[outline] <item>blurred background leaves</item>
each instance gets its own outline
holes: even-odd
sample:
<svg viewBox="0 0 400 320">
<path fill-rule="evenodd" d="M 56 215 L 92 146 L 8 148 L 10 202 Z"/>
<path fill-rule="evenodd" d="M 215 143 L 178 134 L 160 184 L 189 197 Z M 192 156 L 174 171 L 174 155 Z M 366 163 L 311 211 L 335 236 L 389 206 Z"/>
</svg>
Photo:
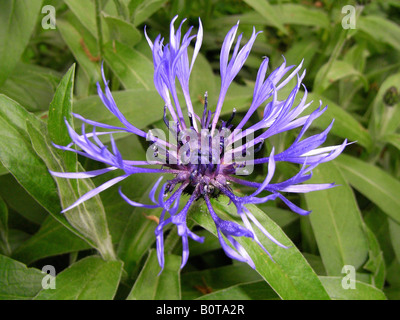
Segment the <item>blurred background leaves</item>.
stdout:
<svg viewBox="0 0 400 320">
<path fill-rule="evenodd" d="M 400 299 L 400 3 L 396 0 L 355 1 L 333 0 L 192 0 L 2 0 L 0 7 L 0 299 L 252 299 Z M 321 100 L 329 109 L 313 126 L 311 131 L 324 129 L 332 118 L 336 118 L 328 143 L 339 144 L 346 138 L 353 142 L 337 160 L 322 165 L 314 172 L 313 181 L 335 181 L 340 187 L 303 196 L 292 196 L 291 200 L 313 211 L 310 216 L 300 218 L 279 202 L 265 204 L 253 209 L 268 230 L 285 243 L 297 247 L 288 251 L 266 242 L 276 262 L 263 255 L 252 242 L 241 243 L 257 256 L 256 270 L 226 257 L 221 250 L 209 218 L 200 204 L 191 214 L 193 227 L 205 238 L 205 244 L 190 243 L 191 255 L 187 267 L 179 271 L 181 247 L 174 229 L 169 230 L 166 240 L 167 261 L 164 273 L 158 277 L 159 268 L 154 249 L 154 231 L 159 210 L 144 211 L 130 206 L 121 200 L 115 187 L 106 191 L 86 205 L 66 215 L 60 214 L 61 208 L 87 190 L 109 179 L 114 173 L 83 183 L 52 178 L 47 170 L 92 170 L 101 168 L 95 162 L 56 151 L 50 143 L 68 144 L 63 117 L 71 121 L 71 110 L 93 120 L 115 124 L 96 94 L 96 82 L 100 80 L 100 67 L 103 62 L 117 104 L 128 120 L 141 129 L 149 129 L 160 125 L 163 104 L 153 86 L 153 69 L 151 52 L 143 35 L 145 25 L 151 39 L 160 33 L 167 37 L 171 18 L 177 14 L 197 29 L 199 16 L 204 26 L 203 46 L 192 73 L 190 87 L 195 109 L 201 110 L 204 92 L 208 91 L 209 105 L 215 105 L 219 89 L 219 49 L 226 33 L 238 20 L 245 38 L 250 36 L 253 27 L 262 30 L 244 67 L 229 90 L 222 112 L 227 115 L 235 108 L 241 113 L 249 107 L 257 70 L 264 56 L 270 57 L 271 71 L 281 64 L 284 56 L 289 64 L 298 64 L 303 60 L 307 73 L 304 81 L 315 109 Z M 145 201 L 153 180 L 139 174 L 121 183 L 124 192 L 134 200 Z M 123 156 L 133 159 L 144 159 L 147 146 L 134 137 L 121 134 L 116 137 Z M 42 290 L 40 269 L 49 263 L 57 269 L 57 291 Z M 353 265 L 356 271 L 356 290 L 344 290 L 341 284 L 344 265 Z M 263 148 L 285 149 L 295 137 L 295 132 L 270 139 Z M 54 6 L 56 14 L 55 30 L 42 28 L 42 21 L 49 12 L 41 10 L 46 5 Z M 343 29 L 344 5 L 352 5 L 355 10 L 355 29 Z M 296 168 L 292 165 L 279 165 L 279 181 L 289 177 Z M 218 206 L 218 214 L 234 218 L 223 200 Z M 287 86 L 279 93 L 287 96 L 291 88 Z M 235 190 L 246 193 L 245 187 Z"/>
</svg>

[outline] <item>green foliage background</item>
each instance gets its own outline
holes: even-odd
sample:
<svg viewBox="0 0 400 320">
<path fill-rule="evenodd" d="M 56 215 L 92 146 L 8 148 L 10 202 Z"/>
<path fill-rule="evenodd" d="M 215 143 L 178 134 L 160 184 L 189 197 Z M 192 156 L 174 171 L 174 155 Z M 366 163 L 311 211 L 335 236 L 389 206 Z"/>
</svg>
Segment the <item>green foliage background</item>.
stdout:
<svg viewBox="0 0 400 320">
<path fill-rule="evenodd" d="M 400 2 L 396 0 L 354 1 L 314 0 L 222 0 L 1 0 L 0 8 L 0 299 L 374 299 L 400 299 L 400 294 Z M 254 26 L 263 32 L 258 37 L 251 54 L 228 94 L 222 113 L 228 115 L 234 107 L 241 113 L 249 107 L 258 67 L 264 55 L 270 58 L 270 71 L 279 66 L 285 57 L 289 64 L 299 64 L 303 58 L 307 73 L 304 81 L 315 109 L 321 100 L 329 109 L 312 127 L 312 132 L 322 131 L 334 117 L 336 121 L 326 144 L 339 144 L 346 138 L 355 143 L 347 147 L 343 155 L 315 169 L 312 182 L 336 182 L 340 187 L 290 198 L 313 212 L 308 217 L 299 217 L 279 202 L 251 207 L 252 211 L 270 233 L 283 243 L 294 247 L 285 251 L 267 240 L 262 241 L 274 258 L 274 262 L 254 243 L 245 239 L 240 242 L 255 260 L 256 270 L 226 257 L 220 248 L 212 222 L 203 205 L 199 204 L 190 214 L 191 223 L 205 239 L 205 244 L 190 243 L 190 258 L 187 266 L 179 271 L 181 246 L 175 229 L 169 230 L 166 240 L 166 268 L 160 276 L 154 245 L 154 217 L 160 214 L 159 210 L 134 209 L 123 201 L 114 187 L 64 215 L 60 214 L 61 209 L 92 188 L 113 177 L 113 172 L 92 180 L 78 181 L 54 178 L 47 171 L 93 170 L 101 167 L 98 163 L 56 150 L 50 142 L 66 145 L 70 142 L 64 123 L 64 118 L 72 122 L 71 110 L 89 119 L 112 124 L 117 123 L 96 95 L 96 82 L 100 80 L 100 68 L 102 60 L 117 104 L 128 120 L 144 130 L 160 125 L 163 104 L 154 88 L 151 52 L 143 35 L 145 24 L 151 39 L 160 33 L 168 37 L 170 19 L 177 14 L 196 27 L 200 16 L 204 27 L 203 47 L 192 74 L 190 88 L 195 108 L 201 108 L 202 95 L 208 90 L 210 105 L 215 104 L 219 90 L 219 50 L 226 33 L 239 19 L 244 38 L 249 37 Z M 146 202 L 149 189 L 156 178 L 136 175 L 122 183 L 125 192 L 134 200 Z M 135 137 L 119 135 L 118 147 L 128 159 L 144 159 L 146 145 Z M 42 289 L 43 265 L 53 265 L 57 271 L 56 289 Z M 282 150 L 294 140 L 296 131 L 269 140 L 265 148 Z M 357 288 L 345 290 L 342 286 L 345 265 L 355 266 Z M 342 7 L 352 5 L 356 10 L 356 29 L 344 29 Z M 42 21 L 48 12 L 41 10 L 46 5 L 54 6 L 56 14 L 56 29 L 42 29 Z M 218 215 L 230 219 L 237 218 L 223 198 L 214 203 Z M 277 180 L 284 180 L 299 169 L 293 165 L 280 165 Z M 294 83 L 281 93 L 287 97 Z M 263 167 L 254 179 L 262 179 Z M 236 192 L 247 193 L 245 187 Z"/>
</svg>

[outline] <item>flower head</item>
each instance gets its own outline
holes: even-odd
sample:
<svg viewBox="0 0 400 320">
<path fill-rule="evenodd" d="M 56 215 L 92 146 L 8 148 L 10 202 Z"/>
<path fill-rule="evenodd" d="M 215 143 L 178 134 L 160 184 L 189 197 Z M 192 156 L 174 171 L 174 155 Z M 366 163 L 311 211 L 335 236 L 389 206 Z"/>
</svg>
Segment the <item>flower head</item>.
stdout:
<svg viewBox="0 0 400 320">
<path fill-rule="evenodd" d="M 191 35 L 193 26 L 182 36 L 183 20 L 176 31 L 174 25 L 176 17 L 171 21 L 169 43 L 165 44 L 160 35 L 152 42 L 145 31 L 145 36 L 152 51 L 154 66 L 154 84 L 164 103 L 164 122 L 172 139 L 167 140 L 162 133 L 144 132 L 129 122 L 119 110 L 112 96 L 103 72 L 104 92 L 98 83 L 98 93 L 103 103 L 121 122 L 121 126 L 112 126 L 90 120 L 75 114 L 83 123 L 81 135 L 77 133 L 66 123 L 72 141 L 71 145 L 58 147 L 107 164 L 107 168 L 81 173 L 51 173 L 56 176 L 67 178 L 83 178 L 94 177 L 112 170 L 121 169 L 124 174 L 110 180 L 89 192 L 63 211 L 67 211 L 131 175 L 138 173 L 172 173 L 173 178 L 162 183 L 163 176 L 156 182 L 149 194 L 151 204 L 141 204 L 130 199 L 120 190 L 120 195 L 126 202 L 135 207 L 158 208 L 162 210 L 158 225 L 155 230 L 158 258 L 162 270 L 164 266 L 163 228 L 170 223 L 175 224 L 182 239 L 183 249 L 181 268 L 186 264 L 189 254 L 189 238 L 199 242 L 205 240 L 187 228 L 187 216 L 190 208 L 197 200 L 203 200 L 215 224 L 220 243 L 227 256 L 254 266 L 252 259 L 235 237 L 250 237 L 269 254 L 257 237 L 254 228 L 258 228 L 262 233 L 277 245 L 286 248 L 273 237 L 252 214 L 246 205 L 262 203 L 280 198 L 293 212 L 303 215 L 310 213 L 288 200 L 283 193 L 303 193 L 334 187 L 333 183 L 319 184 L 309 184 L 303 183 L 311 178 L 312 170 L 319 164 L 333 159 L 341 153 L 347 144 L 346 139 L 341 145 L 319 148 L 325 141 L 333 122 L 322 132 L 303 139 L 305 133 L 313 121 L 327 110 L 321 106 L 308 115 L 300 116 L 311 103 L 306 103 L 307 90 L 303 84 L 304 94 L 299 103 L 295 103 L 305 72 L 299 73 L 302 66 L 286 66 L 286 61 L 266 77 L 269 61 L 267 57 L 262 61 L 257 74 L 251 105 L 243 117 L 234 128 L 233 122 L 236 113 L 234 109 L 229 119 L 221 120 L 220 115 L 229 87 L 245 63 L 258 34 L 254 30 L 247 43 L 241 46 L 242 35 L 238 36 L 234 45 L 239 24 L 235 25 L 227 34 L 222 45 L 220 57 L 221 86 L 215 109 L 211 111 L 208 105 L 208 97 L 205 93 L 203 112 L 199 115 L 194 112 L 189 90 L 190 76 L 204 36 L 200 18 L 197 34 Z M 150 159 L 127 160 L 123 159 L 112 136 L 119 131 L 132 133 L 150 141 Z M 264 141 L 274 135 L 300 127 L 300 132 L 290 147 L 278 154 L 273 147 L 267 156 L 253 157 L 260 151 Z M 229 197 L 230 205 L 234 205 L 244 225 L 221 219 L 214 210 L 210 199 L 220 196 Z M 271 183 L 278 160 L 300 164 L 301 168 L 296 175 L 283 182 Z M 252 172 L 253 165 L 267 164 L 268 172 L 262 182 L 249 181 L 241 177 Z M 287 98 L 281 101 L 277 93 L 293 79 L 298 81 Z M 250 195 L 240 196 L 233 191 L 232 184 L 242 185 L 255 189 Z M 247 125 L 250 118 L 260 107 L 263 117 L 253 125 Z M 111 151 L 102 143 L 97 135 L 111 135 Z M 188 48 L 195 38 L 193 55 L 189 61 Z M 183 93 L 184 107 L 178 97 L 178 84 Z M 93 126 L 93 132 L 86 133 L 85 124 Z M 187 203 L 180 203 L 184 193 L 189 196 Z M 97 127 L 108 131 L 96 132 Z M 72 148 L 74 143 L 79 149 Z"/>
</svg>

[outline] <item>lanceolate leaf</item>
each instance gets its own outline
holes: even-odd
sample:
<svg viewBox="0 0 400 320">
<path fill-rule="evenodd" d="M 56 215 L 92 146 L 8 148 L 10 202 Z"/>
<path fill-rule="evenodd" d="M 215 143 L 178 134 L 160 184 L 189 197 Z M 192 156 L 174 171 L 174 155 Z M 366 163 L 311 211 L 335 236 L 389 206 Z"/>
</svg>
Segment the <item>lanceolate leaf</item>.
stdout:
<svg viewBox="0 0 400 320">
<path fill-rule="evenodd" d="M 369 250 L 369 258 L 367 262 L 364 266 L 364 270 L 365 269 L 371 272 L 372 284 L 379 289 L 382 289 L 385 283 L 386 269 L 383 253 L 381 250 L 379 243 L 376 237 L 372 231 L 366 226 L 365 227 L 366 234 L 368 238 Z"/>
<path fill-rule="evenodd" d="M 144 22 L 147 19 L 155 12 L 163 6 L 166 1 L 167 0 L 151 0 L 147 1 L 131 1 L 129 5 L 130 9 L 135 6 L 135 9 L 133 13 L 132 11 L 133 17 L 133 22 L 135 26 L 137 26 Z M 137 7 L 137 3 L 141 3 L 138 5 Z"/>
<path fill-rule="evenodd" d="M 52 217 L 50 215 L 43 223 L 39 231 L 21 244 L 13 253 L 12 257 L 27 264 L 29 264 L 40 259 L 52 256 L 88 249 L 90 249 L 91 246 L 73 233 Z"/>
<path fill-rule="evenodd" d="M 151 124 L 163 118 L 162 115 L 163 102 L 155 90 L 136 89 L 134 90 L 127 90 L 114 92 L 113 96 L 119 109 L 130 122 L 137 127 L 142 129 Z M 88 119 L 112 125 L 120 126 L 121 125 L 117 118 L 111 114 L 107 108 L 102 103 L 97 94 L 74 102 L 74 108 L 75 112 Z M 124 135 L 119 134 L 114 136 L 116 140 Z"/>
<path fill-rule="evenodd" d="M 245 283 L 239 284 L 216 292 L 207 294 L 200 297 L 195 300 L 277 300 L 278 298 L 275 292 L 263 281 L 254 281 L 256 282 Z"/>
<path fill-rule="evenodd" d="M 61 171 L 65 170 L 61 160 L 53 152 L 47 139 L 38 129 L 45 130 L 43 123 L 16 103 L 5 96 L 0 96 L 0 160 L 10 171 L 21 185 L 46 209 L 59 221 L 65 226 L 82 237 L 101 252 L 105 257 L 112 258 L 114 255 L 106 221 L 104 210 L 98 196 L 86 204 L 67 214 L 68 220 L 61 213 L 60 201 L 54 181 L 42 159 L 43 159 L 52 171 Z M 71 204 L 81 195 L 94 188 L 88 180 L 78 182 L 79 193 L 77 194 L 68 180 L 60 179 L 61 190 L 59 190 L 64 207 Z M 29 135 L 27 127 L 29 127 Z"/>
<path fill-rule="evenodd" d="M 272 6 L 266 1 L 258 0 L 245 0 L 245 1 L 248 5 L 252 7 L 266 19 L 272 23 L 278 29 L 285 34 L 287 33 L 287 32 L 282 23 L 278 17 L 276 9 Z"/>
<path fill-rule="evenodd" d="M 50 102 L 52 99 L 56 88 L 61 78 L 59 73 L 49 68 L 20 62 L 16 66 L 4 84 L 0 88 L 0 92 L 15 100 L 22 105 L 29 111 L 34 112 L 34 111 L 47 110 Z"/>
<path fill-rule="evenodd" d="M 112 244 L 107 224 L 106 217 L 102 203 L 98 195 L 84 203 L 64 213 L 69 223 L 95 247 L 96 247 L 105 259 L 114 259 L 115 255 Z M 35 128 L 28 123 L 28 130 L 34 149 L 41 157 L 51 171 L 58 172 L 64 172 L 66 168 L 64 163 L 57 155 L 51 147 L 46 134 L 45 128 L 42 126 L 41 131 Z M 68 179 L 55 178 L 57 185 L 62 207 L 67 208 L 81 196 L 95 188 L 93 183 L 87 179 L 77 179 L 77 187 L 71 183 Z M 77 170 L 83 171 L 80 165 Z"/>
<path fill-rule="evenodd" d="M 118 261 L 105 261 L 97 256 L 91 256 L 77 262 L 66 269 L 56 276 L 56 289 L 41 290 L 35 298 L 37 300 L 109 300 L 113 299 L 116 293 L 122 272 L 122 263 Z"/>
<path fill-rule="evenodd" d="M 48 171 L 47 167 L 33 149 L 26 127 L 26 122 L 29 121 L 36 126 L 40 126 L 40 120 L 28 112 L 17 103 L 4 95 L 0 95 L 0 159 L 3 164 L 13 175 L 16 179 L 36 201 L 51 213 L 60 221 L 68 225 L 64 217 L 58 213 L 61 211 L 55 183 Z"/>
<path fill-rule="evenodd" d="M 96 13 L 95 8 L 94 1 L 84 2 L 77 0 L 65 0 L 65 2 L 83 26 L 95 37 L 97 37 L 96 18 Z"/>
<path fill-rule="evenodd" d="M 303 25 L 314 26 L 322 28 L 329 28 L 329 18 L 323 10 L 317 10 L 307 6 L 287 3 L 288 4 L 279 4 L 272 7 L 279 12 L 279 16 L 281 20 L 284 24 L 296 24 Z"/>
<path fill-rule="evenodd" d="M 74 87 L 75 65 L 73 65 L 63 77 L 57 89 L 49 108 L 48 123 L 47 122 L 49 136 L 52 142 L 59 145 L 66 145 L 71 142 L 69 136 L 65 120 L 72 125 L 72 114 L 73 92 Z M 76 154 L 72 153 L 63 153 L 62 157 L 68 170 L 75 171 L 76 169 Z"/>
<path fill-rule="evenodd" d="M 246 238 L 242 237 L 237 239 L 253 260 L 257 271 L 278 295 L 281 299 L 329 299 L 328 295 L 324 289 L 318 278 L 306 260 L 285 234 L 265 213 L 253 205 L 246 206 L 260 222 L 277 240 L 283 244 L 291 247 L 287 249 L 282 248 L 273 243 L 262 234 L 256 232 L 258 237 L 265 248 L 269 251 L 272 256 L 273 260 L 259 247 L 257 243 Z M 202 226 L 216 235 L 215 225 L 206 210 L 203 206 L 192 211 L 191 216 L 194 220 Z M 214 209 L 221 219 L 231 219 L 237 215 L 236 211 L 232 203 L 229 207 L 226 200 L 221 197 L 217 200 L 212 202 Z M 292 268 L 295 264 L 296 268 Z"/>
<path fill-rule="evenodd" d="M 316 91 L 321 92 L 325 90 L 333 83 L 343 78 L 349 77 L 353 76 L 359 78 L 363 81 L 365 86 L 367 87 L 367 81 L 365 77 L 349 63 L 345 61 L 340 61 L 336 60 L 331 64 L 326 64 L 320 68 L 315 78 L 314 86 Z M 329 70 L 326 69 L 329 68 Z"/>
<path fill-rule="evenodd" d="M 2 85 L 18 62 L 25 48 L 34 29 L 41 8 L 42 0 L 4 0 L 0 2 L 0 82 L 0 86 Z"/>
<path fill-rule="evenodd" d="M 77 61 L 80 67 L 84 70 L 87 77 L 92 84 L 101 79 L 100 70 L 100 58 L 98 55 L 97 43 L 95 37 L 83 27 L 74 15 L 69 12 L 64 17 L 57 20 L 57 27 L 62 37 Z"/>
<path fill-rule="evenodd" d="M 362 16 L 357 23 L 357 28 L 365 32 L 371 36 L 376 40 L 390 45 L 397 50 L 400 51 L 400 27 L 395 23 L 378 16 L 369 15 L 367 16 Z"/>
<path fill-rule="evenodd" d="M 44 275 L 40 270 L 33 268 L 28 268 L 23 264 L 10 258 L 0 255 L 0 300 L 21 300 L 32 299 L 42 288 L 42 280 Z"/>
<path fill-rule="evenodd" d="M 308 96 L 308 100 L 314 100 L 313 104 L 316 105 L 322 100 L 323 106 L 328 106 L 327 111 L 313 123 L 313 125 L 324 130 L 334 118 L 335 122 L 332 128 L 331 132 L 339 137 L 346 138 L 350 141 L 358 141 L 356 142 L 369 150 L 372 148 L 372 139 L 368 132 L 354 117 L 332 101 L 323 96 L 311 92 Z M 312 111 L 311 106 L 303 113 L 306 114 Z"/>
<path fill-rule="evenodd" d="M 390 236 L 397 261 L 400 263 L 400 224 L 395 221 L 391 220 L 393 219 L 388 219 L 389 225 Z"/>
<path fill-rule="evenodd" d="M 262 279 L 259 274 L 250 267 L 244 264 L 238 265 L 230 265 L 222 267 L 209 269 L 198 271 L 186 272 L 181 275 L 182 289 L 182 299 L 193 299 L 198 298 L 208 293 L 217 293 L 238 286 L 242 283 L 251 283 L 261 281 L 264 283 L 264 288 L 268 289 L 269 286 Z M 273 295 L 277 297 L 273 290 L 269 287 L 269 291 L 272 291 Z M 193 256 L 193 250 L 191 245 L 191 256 Z M 220 243 L 216 238 L 216 242 Z M 237 289 L 233 290 L 237 293 Z"/>
<path fill-rule="evenodd" d="M 355 289 L 349 288 L 347 289 L 342 286 L 343 277 L 320 277 L 321 281 L 331 297 L 336 300 L 386 300 L 384 293 L 380 290 L 371 285 L 359 281 L 355 281 Z"/>
<path fill-rule="evenodd" d="M 110 35 L 113 40 L 117 40 L 127 45 L 132 46 L 139 42 L 142 36 L 140 32 L 131 24 L 119 18 L 107 15 L 108 14 L 103 13 L 103 18 L 105 22 L 106 22 L 108 26 L 110 31 Z"/>
<path fill-rule="evenodd" d="M 328 275 L 335 276 L 340 276 L 344 265 L 353 265 L 357 270 L 365 261 L 368 254 L 368 247 L 367 238 L 364 232 L 362 218 L 353 193 L 351 189 L 347 184 L 341 172 L 332 163 L 325 163 L 313 170 L 313 176 L 310 183 L 334 182 L 338 185 L 334 188 L 305 194 L 305 196 L 308 207 L 312 212 L 309 216 L 321 256 Z"/>
<path fill-rule="evenodd" d="M 131 291 L 127 298 L 129 300 L 154 300 L 178 300 L 181 298 L 180 279 L 180 269 L 181 257 L 174 255 L 166 255 L 165 260 L 165 266 L 163 271 L 159 276 L 160 267 L 158 263 L 156 250 L 152 250 L 144 266 Z"/>
<path fill-rule="evenodd" d="M 381 169 L 377 167 L 350 156 L 346 155 L 341 155 L 336 161 L 336 162 L 350 184 L 356 189 L 367 197 L 384 211 L 388 215 L 394 220 L 400 223 L 400 199 L 399 194 L 400 186 L 400 182 L 396 179 Z"/>
<path fill-rule="evenodd" d="M 399 150 L 400 150 L 400 134 L 391 134 L 383 137 L 383 141 L 389 143 L 395 147 Z"/>
<path fill-rule="evenodd" d="M 6 174 L 8 175 L 0 176 L 0 194 L 7 202 L 8 208 L 17 212 L 29 221 L 35 223 L 33 224 L 40 225 L 44 221 L 48 214 L 44 208 L 33 198 L 30 195 L 18 182 L 11 174 Z"/>
<path fill-rule="evenodd" d="M 130 278 L 132 277 L 134 272 L 137 271 L 138 265 L 142 258 L 150 248 L 155 241 L 155 233 L 154 233 L 157 223 L 154 218 L 158 218 L 161 212 L 161 209 L 154 209 L 144 212 L 139 208 L 133 208 L 132 213 L 129 217 L 126 217 L 126 226 L 122 234 L 117 251 L 118 256 L 124 263 L 124 268 Z M 138 180 L 138 187 L 134 189 L 138 195 L 144 194 L 137 200 L 142 203 L 147 203 L 148 199 L 148 194 L 152 187 L 152 183 L 156 181 L 158 177 L 153 177 L 153 179 L 142 180 Z M 139 176 L 134 178 L 139 179 Z M 145 188 L 142 186 L 148 186 Z"/>
<path fill-rule="evenodd" d="M 139 52 L 117 41 L 106 45 L 104 54 L 107 62 L 115 73 L 126 89 L 140 89 L 151 90 L 154 88 L 153 81 L 153 64 L 148 58 Z"/>
</svg>

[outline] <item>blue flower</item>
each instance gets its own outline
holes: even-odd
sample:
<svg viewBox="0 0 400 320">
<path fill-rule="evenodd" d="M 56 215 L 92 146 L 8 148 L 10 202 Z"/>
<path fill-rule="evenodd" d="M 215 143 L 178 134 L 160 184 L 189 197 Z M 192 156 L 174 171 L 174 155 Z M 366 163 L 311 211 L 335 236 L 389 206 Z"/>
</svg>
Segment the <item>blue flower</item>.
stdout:
<svg viewBox="0 0 400 320">
<path fill-rule="evenodd" d="M 307 90 L 303 84 L 304 94 L 299 103 L 295 104 L 305 73 L 299 74 L 302 67 L 286 66 L 286 61 L 266 77 L 269 61 L 267 57 L 262 61 L 257 74 L 251 105 L 237 126 L 233 126 L 232 121 L 235 116 L 235 109 L 227 121 L 220 119 L 221 110 L 229 87 L 243 66 L 258 35 L 254 29 L 247 43 L 241 46 L 242 35 L 238 36 L 234 46 L 239 23 L 232 27 L 226 36 L 222 45 L 220 57 L 221 88 L 214 111 L 209 110 L 207 93 L 205 97 L 203 113 L 199 116 L 195 113 L 189 91 L 190 75 L 202 44 L 203 30 L 200 18 L 197 34 L 191 35 L 193 26 L 182 36 L 183 20 L 176 31 L 174 26 L 177 16 L 171 21 L 169 43 L 165 44 L 160 35 L 152 42 L 145 31 L 145 35 L 153 55 L 155 88 L 164 101 L 164 121 L 170 134 L 176 138 L 172 141 L 151 132 L 146 133 L 129 122 L 119 110 L 112 96 L 102 69 L 105 91 L 97 84 L 99 96 L 106 108 L 119 119 L 121 126 L 113 126 L 93 121 L 76 114 L 73 115 L 83 122 L 81 135 L 77 133 L 66 123 L 72 142 L 69 146 L 55 146 L 60 149 L 73 152 L 108 165 L 103 169 L 79 173 L 67 173 L 51 172 L 54 176 L 66 178 L 91 178 L 119 168 L 124 174 L 112 179 L 87 193 L 62 212 L 69 210 L 131 175 L 138 173 L 172 173 L 173 178 L 161 184 L 162 176 L 154 185 L 149 195 L 152 204 L 143 204 L 131 200 L 120 190 L 120 196 L 133 207 L 160 208 L 162 212 L 155 231 L 158 259 L 162 270 L 164 266 L 164 247 L 163 228 L 170 223 L 175 224 L 182 239 L 183 249 L 181 268 L 185 265 L 189 256 L 189 238 L 199 242 L 205 241 L 187 227 L 187 214 L 192 205 L 199 199 L 203 199 L 215 224 L 221 247 L 230 258 L 245 262 L 254 268 L 254 263 L 246 251 L 235 238 L 240 237 L 252 238 L 270 256 L 254 232 L 254 226 L 278 246 L 287 248 L 276 240 L 260 223 L 245 205 L 250 204 L 259 204 L 279 198 L 293 211 L 301 215 L 310 213 L 288 200 L 282 193 L 303 193 L 331 188 L 334 184 L 309 184 L 303 183 L 311 178 L 313 169 L 319 164 L 333 159 L 341 153 L 347 144 L 347 139 L 340 145 L 319 148 L 325 141 L 333 122 L 323 132 L 303 139 L 305 133 L 313 121 L 327 110 L 321 106 L 308 115 L 301 116 L 302 112 L 312 104 L 307 102 Z M 123 160 L 112 135 L 119 132 L 128 132 L 149 140 L 152 159 L 140 160 Z M 272 136 L 297 128 L 302 128 L 291 146 L 282 152 L 275 154 L 275 147 L 267 155 L 254 159 L 254 155 L 259 152 L 264 141 Z M 227 196 L 236 210 L 244 225 L 221 219 L 214 210 L 210 199 L 219 196 Z M 296 175 L 283 182 L 271 183 L 278 160 L 301 164 L 301 168 Z M 241 176 L 251 172 L 253 165 L 268 164 L 268 172 L 263 182 L 248 181 Z M 278 101 L 278 92 L 294 78 L 297 82 L 286 100 Z M 232 183 L 254 188 L 254 193 L 244 196 L 237 196 L 231 187 Z M 245 129 L 249 119 L 261 108 L 263 118 Z M 111 135 L 111 150 L 101 142 L 98 135 Z M 188 54 L 188 46 L 196 39 L 191 60 Z M 178 98 L 178 85 L 183 93 L 184 108 Z M 180 205 L 183 193 L 189 195 L 187 202 Z M 93 132 L 85 132 L 85 124 L 93 126 Z M 97 131 L 98 127 L 107 131 Z"/>
</svg>

